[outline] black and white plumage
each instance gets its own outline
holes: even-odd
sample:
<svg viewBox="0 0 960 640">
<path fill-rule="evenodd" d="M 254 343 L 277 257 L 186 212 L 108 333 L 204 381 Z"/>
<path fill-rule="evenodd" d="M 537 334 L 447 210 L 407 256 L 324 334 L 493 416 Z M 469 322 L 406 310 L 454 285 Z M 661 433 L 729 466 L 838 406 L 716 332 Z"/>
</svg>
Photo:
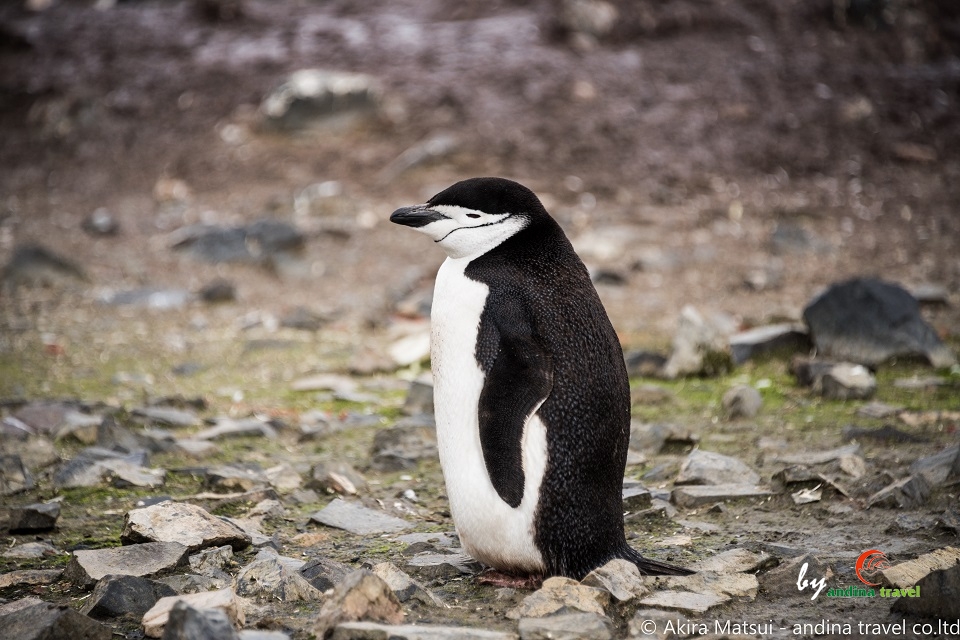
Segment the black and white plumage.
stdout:
<svg viewBox="0 0 960 640">
<path fill-rule="evenodd" d="M 475 178 L 454 184 L 423 204 L 396 210 L 390 220 L 427 234 L 449 255 L 437 274 L 432 312 L 432 359 L 438 444 L 451 512 L 465 551 L 489 566 L 511 574 L 562 575 L 578 579 L 615 557 L 633 561 L 644 574 L 686 574 L 689 570 L 645 558 L 626 544 L 623 528 L 622 487 L 630 425 L 630 391 L 621 346 L 585 268 L 563 232 L 529 188 L 502 178 Z"/>
</svg>

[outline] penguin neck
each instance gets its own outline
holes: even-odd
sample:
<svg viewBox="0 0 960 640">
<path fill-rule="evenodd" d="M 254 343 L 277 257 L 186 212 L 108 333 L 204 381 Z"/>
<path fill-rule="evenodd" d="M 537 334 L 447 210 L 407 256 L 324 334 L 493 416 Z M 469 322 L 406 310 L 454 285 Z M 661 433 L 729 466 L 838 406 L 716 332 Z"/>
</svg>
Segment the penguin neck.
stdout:
<svg viewBox="0 0 960 640">
<path fill-rule="evenodd" d="M 445 252 L 450 259 L 470 261 L 487 253 L 498 247 L 505 241 L 519 233 L 529 226 L 529 220 L 523 216 L 515 215 L 494 224 L 478 227 L 463 227 L 447 234 L 443 239 L 436 241 Z M 475 232 L 483 229 L 482 235 Z"/>
</svg>

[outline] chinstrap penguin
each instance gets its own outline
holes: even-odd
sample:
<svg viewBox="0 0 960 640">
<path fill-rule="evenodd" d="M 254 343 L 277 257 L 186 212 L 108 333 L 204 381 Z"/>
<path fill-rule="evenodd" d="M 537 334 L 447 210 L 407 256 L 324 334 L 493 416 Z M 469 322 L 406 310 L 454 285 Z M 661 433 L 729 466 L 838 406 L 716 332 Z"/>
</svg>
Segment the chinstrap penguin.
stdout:
<svg viewBox="0 0 960 640">
<path fill-rule="evenodd" d="M 630 428 L 630 389 L 621 347 L 587 271 L 558 224 L 552 219 L 533 192 L 518 183 L 500 178 L 475 178 L 456 183 L 423 204 L 397 209 L 389 220 L 426 234 L 448 254 L 437 275 L 431 315 L 431 347 L 438 445 L 451 513 L 465 550 L 482 563 L 509 575 L 566 576 L 579 579 L 615 557 L 629 560 L 647 575 L 685 575 L 690 570 L 646 558 L 627 544 L 623 531 L 622 486 Z"/>
</svg>

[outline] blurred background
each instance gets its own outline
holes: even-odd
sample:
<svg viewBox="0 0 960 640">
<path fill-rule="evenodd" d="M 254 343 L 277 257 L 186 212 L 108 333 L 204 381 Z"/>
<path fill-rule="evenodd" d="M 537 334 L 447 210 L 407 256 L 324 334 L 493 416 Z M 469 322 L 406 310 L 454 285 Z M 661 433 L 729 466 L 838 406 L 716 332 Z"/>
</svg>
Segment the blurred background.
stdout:
<svg viewBox="0 0 960 640">
<path fill-rule="evenodd" d="M 854 275 L 876 275 L 947 301 L 930 316 L 942 337 L 957 336 L 960 272 L 960 7 L 950 0 L 497 0 L 491 1 L 21 0 L 0 6 L 0 263 L 4 265 L 0 330 L 0 397 L 76 396 L 122 403 L 166 393 L 206 393 L 236 412 L 289 406 L 289 382 L 315 372 L 370 373 L 423 366 L 432 277 L 443 256 L 420 237 L 386 221 L 397 206 L 421 202 L 458 179 L 480 175 L 510 176 L 535 190 L 568 233 L 590 269 L 625 346 L 658 347 L 667 343 L 684 305 L 727 316 L 739 327 L 799 318 L 802 307 L 827 284 Z"/>
</svg>

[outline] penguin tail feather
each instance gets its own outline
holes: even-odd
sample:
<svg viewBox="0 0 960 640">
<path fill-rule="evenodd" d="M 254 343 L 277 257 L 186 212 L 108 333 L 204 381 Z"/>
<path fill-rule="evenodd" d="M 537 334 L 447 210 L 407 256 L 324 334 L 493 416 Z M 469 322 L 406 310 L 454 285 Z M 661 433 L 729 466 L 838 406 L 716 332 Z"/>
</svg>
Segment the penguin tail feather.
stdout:
<svg viewBox="0 0 960 640">
<path fill-rule="evenodd" d="M 634 549 L 628 546 L 625 551 L 622 557 L 636 565 L 642 575 L 659 576 L 682 576 L 695 574 L 696 572 L 690 569 L 644 557 Z"/>
</svg>

